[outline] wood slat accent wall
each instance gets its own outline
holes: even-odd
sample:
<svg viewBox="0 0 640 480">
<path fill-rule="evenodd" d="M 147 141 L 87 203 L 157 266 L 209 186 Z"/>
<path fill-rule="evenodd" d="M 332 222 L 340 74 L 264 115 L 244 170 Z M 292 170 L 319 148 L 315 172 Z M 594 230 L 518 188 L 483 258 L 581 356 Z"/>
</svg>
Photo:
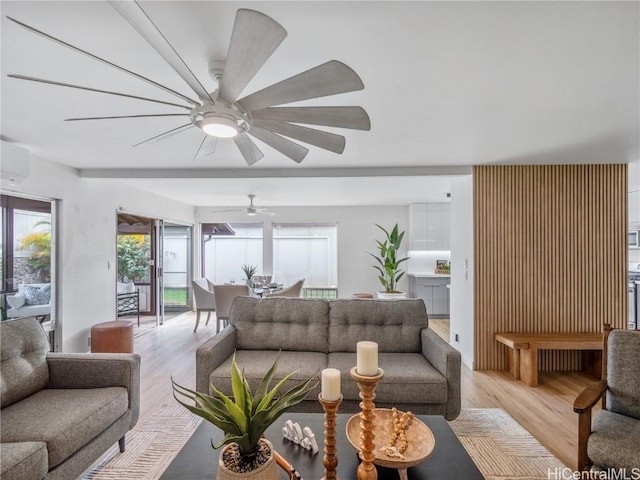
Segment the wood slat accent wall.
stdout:
<svg viewBox="0 0 640 480">
<path fill-rule="evenodd" d="M 608 164 L 604 165 L 558 165 L 478 166 L 473 168 L 474 207 L 475 303 L 475 365 L 478 370 L 506 368 L 504 346 L 494 341 L 493 334 L 499 331 L 526 332 L 564 332 L 601 331 L 603 322 L 610 322 L 614 328 L 625 328 L 627 321 L 627 164 Z M 574 370 L 580 368 L 578 355 L 574 352 L 541 352 L 540 367 L 546 370 Z"/>
</svg>

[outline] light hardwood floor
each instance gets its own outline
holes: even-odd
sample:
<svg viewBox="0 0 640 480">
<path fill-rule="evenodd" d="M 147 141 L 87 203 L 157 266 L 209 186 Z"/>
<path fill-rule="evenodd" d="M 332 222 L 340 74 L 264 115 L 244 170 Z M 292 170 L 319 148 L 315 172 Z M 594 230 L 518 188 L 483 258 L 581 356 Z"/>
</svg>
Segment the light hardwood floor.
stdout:
<svg viewBox="0 0 640 480">
<path fill-rule="evenodd" d="M 474 371 L 463 365 L 461 377 L 462 408 L 502 408 L 566 465 L 572 469 L 576 469 L 577 445 L 577 416 L 572 409 L 573 402 L 578 393 L 594 379 L 578 372 L 541 372 L 540 377 L 540 386 L 533 388 L 513 379 L 506 371 Z M 135 339 L 135 351 L 142 356 L 141 379 L 141 413 L 139 422 L 144 422 L 161 405 L 174 403 L 170 381 L 171 375 L 179 383 L 191 388 L 195 388 L 195 349 L 215 334 L 214 318 L 208 326 L 201 325 L 194 334 L 195 314 L 187 313 L 166 322 L 164 326 L 152 330 Z M 441 336 L 448 337 L 448 321 L 431 321 L 432 328 Z"/>
</svg>

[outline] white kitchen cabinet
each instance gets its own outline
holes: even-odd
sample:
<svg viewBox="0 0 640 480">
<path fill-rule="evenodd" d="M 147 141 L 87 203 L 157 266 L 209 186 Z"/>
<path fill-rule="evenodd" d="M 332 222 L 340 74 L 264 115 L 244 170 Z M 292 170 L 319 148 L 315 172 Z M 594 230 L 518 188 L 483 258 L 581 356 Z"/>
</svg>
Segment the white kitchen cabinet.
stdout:
<svg viewBox="0 0 640 480">
<path fill-rule="evenodd" d="M 410 226 L 409 231 L 409 240 L 410 250 L 450 250 L 450 203 L 420 203 L 409 205 Z"/>
<path fill-rule="evenodd" d="M 409 296 L 412 298 L 420 298 L 425 302 L 427 313 L 430 318 L 436 318 L 449 317 L 449 290 L 448 286 L 450 282 L 449 277 L 423 277 L 409 276 Z"/>
</svg>

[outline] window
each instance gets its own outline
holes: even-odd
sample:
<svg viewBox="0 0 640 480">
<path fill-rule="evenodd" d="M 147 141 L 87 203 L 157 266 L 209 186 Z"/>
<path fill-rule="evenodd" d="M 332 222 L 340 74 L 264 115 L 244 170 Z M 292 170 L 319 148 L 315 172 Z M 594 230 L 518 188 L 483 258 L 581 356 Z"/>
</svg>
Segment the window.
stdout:
<svg viewBox="0 0 640 480">
<path fill-rule="evenodd" d="M 232 283 L 242 283 L 246 280 L 242 270 L 242 265 L 252 265 L 257 267 L 257 274 L 262 274 L 263 256 L 263 228 L 262 223 L 234 223 L 232 224 L 202 224 L 202 241 L 203 275 L 215 284 Z"/>
<path fill-rule="evenodd" d="M 274 279 L 286 285 L 291 284 L 300 279 L 305 278 L 304 289 L 320 289 L 327 288 L 336 290 L 337 286 L 337 223 L 273 223 L 273 265 Z"/>
<path fill-rule="evenodd" d="M 54 261 L 55 244 L 52 240 L 52 218 L 53 203 L 51 202 L 1 195 L 2 219 L 0 230 L 1 287 L 0 302 L 2 319 L 32 316 L 38 319 L 50 336 L 51 345 L 54 345 L 53 331 L 55 327 L 55 306 Z"/>
<path fill-rule="evenodd" d="M 15 292 L 20 284 L 50 283 L 52 274 L 51 253 L 51 203 L 2 195 L 2 236 L 0 249 L 2 253 L 2 292 Z"/>
</svg>

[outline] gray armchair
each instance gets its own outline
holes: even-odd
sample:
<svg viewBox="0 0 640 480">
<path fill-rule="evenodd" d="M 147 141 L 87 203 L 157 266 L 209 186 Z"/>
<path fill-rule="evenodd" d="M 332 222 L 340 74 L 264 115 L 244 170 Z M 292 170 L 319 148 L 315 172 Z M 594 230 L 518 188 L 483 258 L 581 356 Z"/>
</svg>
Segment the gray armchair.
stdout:
<svg viewBox="0 0 640 480">
<path fill-rule="evenodd" d="M 35 317 L 0 322 L 1 352 L 0 424 L 2 425 L 0 450 L 0 478 L 10 480 L 68 479 L 77 477 L 102 455 L 117 441 L 121 452 L 125 449 L 125 433 L 131 429 L 138 420 L 140 401 L 140 357 L 136 354 L 70 354 L 48 353 L 49 347 L 45 333 Z"/>
<path fill-rule="evenodd" d="M 612 330 L 609 334 L 605 331 L 603 359 L 603 379 L 586 388 L 574 401 L 574 411 L 579 414 L 578 451 L 578 470 L 587 470 L 593 465 L 597 470 L 624 469 L 629 473 L 640 465 L 640 369 L 638 362 L 640 355 L 640 331 Z M 602 399 L 602 410 L 596 412 L 592 425 L 592 408 Z"/>
</svg>

